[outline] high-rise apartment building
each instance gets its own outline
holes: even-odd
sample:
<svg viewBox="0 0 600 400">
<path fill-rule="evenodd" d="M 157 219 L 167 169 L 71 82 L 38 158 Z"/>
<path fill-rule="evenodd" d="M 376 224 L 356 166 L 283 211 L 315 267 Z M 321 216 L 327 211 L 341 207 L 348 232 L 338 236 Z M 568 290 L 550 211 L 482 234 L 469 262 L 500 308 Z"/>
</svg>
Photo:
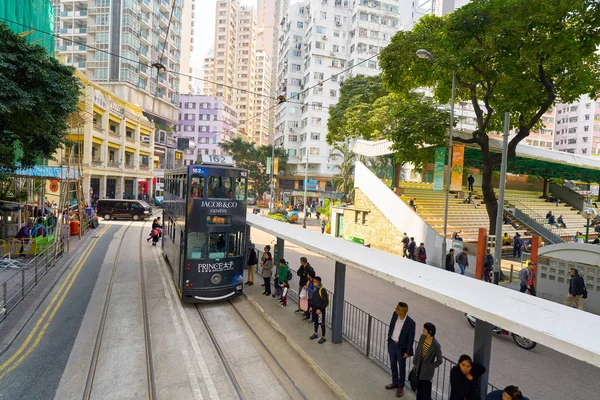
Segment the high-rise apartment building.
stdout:
<svg viewBox="0 0 600 400">
<path fill-rule="evenodd" d="M 188 139 L 191 145 L 184 153 L 184 165 L 192 165 L 202 154 L 221 155 L 221 150 L 218 143 L 234 138 L 237 134 L 236 127 L 239 123 L 236 111 L 221 98 L 211 96 L 193 95 L 181 95 L 181 105 L 179 121 L 175 128 L 178 137 Z"/>
<path fill-rule="evenodd" d="M 595 100 L 586 95 L 580 98 L 579 102 L 568 104 L 559 103 L 555 108 L 556 112 L 556 121 L 554 135 L 554 149 L 574 154 L 587 156 L 591 155 L 596 156 L 600 156 L 600 99 Z"/>
<path fill-rule="evenodd" d="M 204 94 L 222 98 L 236 110 L 239 120 L 238 133 L 262 145 L 269 141 L 269 127 L 273 125 L 273 112 L 267 109 L 273 106 L 273 82 L 264 82 L 265 79 L 272 79 L 272 60 L 269 55 L 273 48 L 266 49 L 258 46 L 267 46 L 273 41 L 269 36 L 274 34 L 275 16 L 269 17 L 270 10 L 275 11 L 275 5 L 282 0 L 266 0 L 259 3 L 261 12 L 260 17 L 252 7 L 241 6 L 238 0 L 218 0 L 216 7 L 214 49 L 204 60 Z M 266 59 L 271 65 L 265 65 Z"/>
<path fill-rule="evenodd" d="M 181 51 L 179 85 L 179 94 L 193 94 L 194 72 L 191 63 L 191 56 L 193 51 L 195 18 L 196 4 L 196 0 L 184 0 L 183 5 Z"/>
<path fill-rule="evenodd" d="M 53 0 L 57 11 L 57 20 L 56 29 L 61 37 L 57 41 L 58 52 L 65 55 L 67 63 L 78 68 L 91 79 L 118 96 L 133 104 L 138 104 L 150 118 L 159 118 L 168 123 L 177 122 L 178 108 L 179 75 L 168 71 L 180 71 L 182 36 L 182 0 L 171 1 L 167 0 Z M 159 62 L 167 68 L 158 74 L 156 69 L 146 65 Z M 76 44 L 66 39 L 75 41 L 81 44 Z M 174 3 L 174 10 L 170 9 Z"/>
</svg>

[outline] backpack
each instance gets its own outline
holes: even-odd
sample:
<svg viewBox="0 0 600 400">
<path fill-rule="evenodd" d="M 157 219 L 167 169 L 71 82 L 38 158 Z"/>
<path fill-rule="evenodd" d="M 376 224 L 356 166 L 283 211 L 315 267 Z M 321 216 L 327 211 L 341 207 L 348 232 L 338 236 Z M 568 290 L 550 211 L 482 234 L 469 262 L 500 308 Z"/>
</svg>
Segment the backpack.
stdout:
<svg viewBox="0 0 600 400">
<path fill-rule="evenodd" d="M 328 293 L 326 298 L 324 298 L 321 292 L 324 288 L 322 285 L 319 289 L 319 297 L 320 297 L 325 300 L 325 307 L 326 309 L 329 305 L 329 298 Z"/>
</svg>

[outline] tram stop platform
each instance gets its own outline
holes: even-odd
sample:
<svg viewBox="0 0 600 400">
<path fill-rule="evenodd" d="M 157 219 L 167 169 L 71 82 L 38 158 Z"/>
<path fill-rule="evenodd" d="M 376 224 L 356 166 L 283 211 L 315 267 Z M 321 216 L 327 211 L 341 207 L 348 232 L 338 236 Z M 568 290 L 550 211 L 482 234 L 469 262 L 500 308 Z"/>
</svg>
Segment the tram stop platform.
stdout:
<svg viewBox="0 0 600 400">
<path fill-rule="evenodd" d="M 302 316 L 294 312 L 297 308 L 297 303 L 288 299 L 287 307 L 281 307 L 279 301 L 270 296 L 265 296 L 261 294 L 264 290 L 260 285 L 260 277 L 255 274 L 255 286 L 244 286 L 245 295 L 249 301 L 257 310 L 272 326 L 276 330 L 285 337 L 288 343 L 311 367 L 340 399 L 390 399 L 395 398 L 396 390 L 386 390 L 385 385 L 391 383 L 391 375 L 384 369 L 368 358 L 345 340 L 340 344 L 332 344 L 330 328 L 327 331 L 327 342 L 320 345 L 317 341 L 309 339 L 313 332 L 313 324 L 302 320 Z M 410 389 L 405 388 L 403 399 L 413 400 L 417 398 Z"/>
</svg>

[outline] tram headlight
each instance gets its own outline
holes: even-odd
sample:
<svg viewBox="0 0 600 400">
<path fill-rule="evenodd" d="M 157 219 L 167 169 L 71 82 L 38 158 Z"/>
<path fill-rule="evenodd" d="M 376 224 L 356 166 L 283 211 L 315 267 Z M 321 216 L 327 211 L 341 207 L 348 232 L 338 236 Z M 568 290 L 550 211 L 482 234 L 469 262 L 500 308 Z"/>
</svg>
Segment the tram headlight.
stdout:
<svg viewBox="0 0 600 400">
<path fill-rule="evenodd" d="M 214 274 L 211 278 L 211 282 L 215 285 L 216 285 L 220 284 L 222 280 L 222 276 L 219 274 Z"/>
</svg>

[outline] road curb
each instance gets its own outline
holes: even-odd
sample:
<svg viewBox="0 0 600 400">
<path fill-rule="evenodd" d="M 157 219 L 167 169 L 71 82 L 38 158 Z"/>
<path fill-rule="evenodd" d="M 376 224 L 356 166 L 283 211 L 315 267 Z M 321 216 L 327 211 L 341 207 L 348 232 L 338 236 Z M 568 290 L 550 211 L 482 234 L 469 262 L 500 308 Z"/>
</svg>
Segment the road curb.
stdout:
<svg viewBox="0 0 600 400">
<path fill-rule="evenodd" d="M 285 332 L 281 327 L 251 296 L 244 292 L 244 295 L 249 302 L 277 332 L 281 334 L 286 340 L 290 346 L 316 373 L 319 377 L 334 393 L 338 398 L 346 400 L 352 400 L 352 398 L 346 393 L 342 389 L 302 348 L 302 347 L 288 337 Z"/>
<path fill-rule="evenodd" d="M 85 249 L 87 243 L 95 236 L 92 234 L 86 237 L 73 252 L 59 259 L 54 267 L 56 274 L 43 286 L 38 283 L 40 293 L 30 293 L 31 298 L 35 300 L 27 306 L 23 301 L 15 310 L 24 305 L 25 309 L 23 314 L 5 334 L 4 332 L 0 345 L 0 357 L 9 350 L 19 335 L 30 321 L 57 284 L 63 277 L 66 272 L 71 268 L 73 264 L 81 255 Z M 11 316 L 11 312 L 3 322 L 4 324 Z M 89 232 L 95 233 L 91 229 Z"/>
</svg>

